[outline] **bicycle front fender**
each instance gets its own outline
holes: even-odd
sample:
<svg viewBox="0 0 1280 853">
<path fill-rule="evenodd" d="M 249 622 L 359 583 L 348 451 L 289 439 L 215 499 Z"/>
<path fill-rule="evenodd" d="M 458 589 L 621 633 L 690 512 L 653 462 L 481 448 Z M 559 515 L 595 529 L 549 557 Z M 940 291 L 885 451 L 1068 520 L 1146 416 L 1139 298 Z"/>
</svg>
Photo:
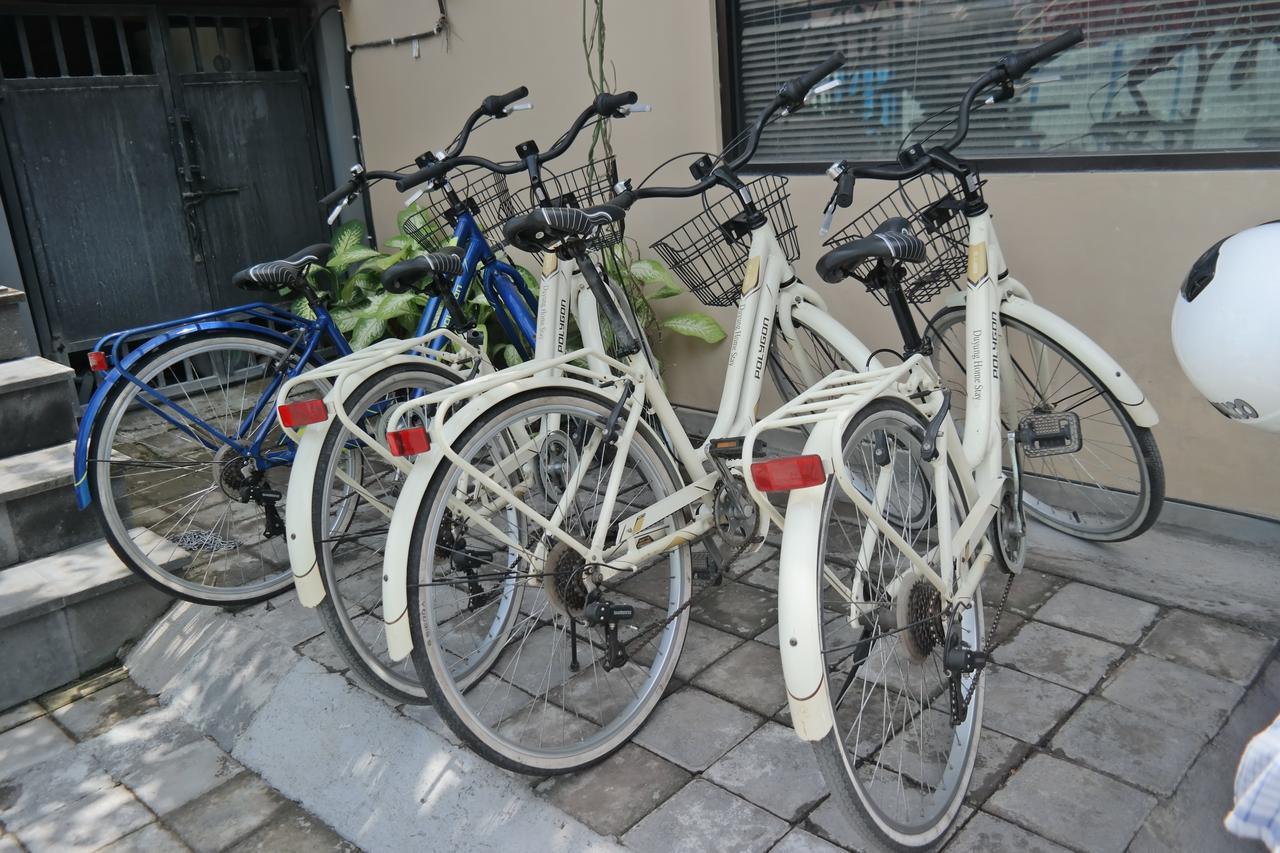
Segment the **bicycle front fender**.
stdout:
<svg viewBox="0 0 1280 853">
<path fill-rule="evenodd" d="M 1038 330 L 1064 347 L 1104 384 L 1111 393 L 1123 406 L 1135 424 L 1140 427 L 1149 428 L 1158 424 L 1158 414 L 1139 386 L 1109 354 L 1084 333 L 1062 318 L 1028 300 L 1012 295 L 1001 304 L 1002 313 Z"/>
<path fill-rule="evenodd" d="M 389 656 L 396 662 L 410 655 L 413 645 L 408 619 L 408 575 L 410 543 L 421 504 L 434 475 L 441 466 L 451 464 L 443 449 L 449 446 L 474 422 L 496 404 L 518 394 L 543 388 L 560 390 L 571 389 L 602 395 L 601 389 L 593 384 L 564 377 L 533 376 L 514 380 L 486 391 L 449 415 L 446 421 L 430 426 L 431 448 L 416 460 L 403 485 L 392 513 L 384 555 L 383 576 L 383 609 Z"/>
<path fill-rule="evenodd" d="M 834 486 L 829 482 L 789 492 L 781 547 L 778 589 L 779 644 L 785 687 L 794 730 L 802 740 L 819 741 L 830 732 L 834 724 L 829 695 L 829 686 L 822 648 L 820 605 L 822 579 L 815 570 L 819 564 L 823 506 L 827 489 Z M 820 422 L 814 429 L 803 452 L 827 455 L 831 446 L 831 422 Z"/>
<path fill-rule="evenodd" d="M 326 433 L 331 420 L 302 429 L 298 437 L 288 485 L 288 499 L 285 503 L 285 521 L 287 550 L 293 579 L 300 603 L 309 608 L 315 608 L 325 599 L 326 591 L 319 569 L 312 529 L 312 503 L 316 471 L 318 467 Z"/>
<path fill-rule="evenodd" d="M 118 385 L 132 381 L 133 367 L 153 352 L 175 340 L 197 332 L 218 331 L 245 331 L 274 338 L 287 347 L 292 345 L 292 339 L 286 335 L 262 326 L 234 321 L 203 321 L 185 324 L 167 331 L 148 340 L 141 346 L 131 352 L 106 374 L 91 398 L 81 419 L 74 453 L 73 482 L 77 503 L 81 510 L 85 509 L 93 502 L 87 479 L 90 448 L 94 428 L 104 406 Z"/>
</svg>

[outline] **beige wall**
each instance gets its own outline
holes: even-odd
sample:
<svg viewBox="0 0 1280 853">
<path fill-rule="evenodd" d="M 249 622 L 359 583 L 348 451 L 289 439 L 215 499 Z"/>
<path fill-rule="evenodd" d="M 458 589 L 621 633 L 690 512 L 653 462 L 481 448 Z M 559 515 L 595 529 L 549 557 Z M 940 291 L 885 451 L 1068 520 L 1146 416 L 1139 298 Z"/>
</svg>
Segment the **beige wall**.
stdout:
<svg viewBox="0 0 1280 853">
<path fill-rule="evenodd" d="M 1280 472 L 1274 462 L 1277 439 L 1227 421 L 1210 408 L 1187 383 L 1175 362 L 1169 338 L 1169 316 L 1177 289 L 1187 268 L 1205 247 L 1234 230 L 1274 218 L 1280 205 L 1280 171 L 992 174 L 988 194 L 1013 274 L 1030 286 L 1039 301 L 1085 330 L 1129 370 L 1162 414 L 1156 435 L 1164 456 L 1169 496 L 1280 517 Z M 353 67 L 369 166 L 380 168 L 406 163 L 418 152 L 446 144 L 466 114 L 486 95 L 528 84 L 536 109 L 479 130 L 469 150 L 501 159 L 514 143 L 531 137 L 547 145 L 590 100 L 580 37 L 581 0 L 455 0 L 448 5 L 453 29 L 446 49 L 441 38 L 422 43 L 420 59 L 413 60 L 410 46 L 358 52 Z M 634 89 L 656 109 L 615 124 L 614 137 L 622 174 L 640 177 L 672 153 L 719 147 L 719 107 L 713 7 L 709 0 L 608 0 L 608 56 L 617 69 L 618 89 Z M 725 349 L 667 335 L 662 347 L 669 387 L 676 401 L 709 409 L 717 405 Z M 347 0 L 342 4 L 350 43 L 426 30 L 434 19 L 432 4 L 409 0 Z M 873 346 L 893 345 L 895 335 L 889 314 L 855 284 L 832 288 L 818 282 L 834 311 Z M 793 178 L 792 205 L 802 232 L 800 275 L 810 281 L 819 249 L 816 227 L 832 185 L 823 177 Z M 645 245 L 682 220 L 682 204 L 654 201 L 635 208 L 627 229 Z M 398 201 L 389 189 L 375 200 L 378 224 L 386 232 Z M 854 205 L 873 202 L 882 188 L 863 184 Z M 692 310 L 697 300 L 687 296 L 664 304 L 663 310 Z M 678 165 L 665 173 L 673 184 L 688 178 Z M 718 311 L 722 326 L 731 326 L 731 312 Z M 565 164 L 582 163 L 584 154 L 565 156 Z"/>
</svg>

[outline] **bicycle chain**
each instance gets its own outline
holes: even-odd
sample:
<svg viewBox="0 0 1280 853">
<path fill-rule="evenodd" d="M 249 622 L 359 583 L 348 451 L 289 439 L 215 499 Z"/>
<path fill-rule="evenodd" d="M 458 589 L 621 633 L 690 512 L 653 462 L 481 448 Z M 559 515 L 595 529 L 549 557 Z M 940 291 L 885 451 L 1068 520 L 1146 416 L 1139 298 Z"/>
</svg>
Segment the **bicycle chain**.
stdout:
<svg viewBox="0 0 1280 853">
<path fill-rule="evenodd" d="M 991 663 L 994 651 L 1000 644 L 995 639 L 1001 617 L 1007 602 L 1015 575 L 1009 572 L 1001 598 L 984 643 L 984 650 L 985 659 L 983 667 Z M 973 693 L 979 682 L 979 678 L 975 678 L 971 684 L 963 700 L 965 709 L 969 706 Z"/>
</svg>

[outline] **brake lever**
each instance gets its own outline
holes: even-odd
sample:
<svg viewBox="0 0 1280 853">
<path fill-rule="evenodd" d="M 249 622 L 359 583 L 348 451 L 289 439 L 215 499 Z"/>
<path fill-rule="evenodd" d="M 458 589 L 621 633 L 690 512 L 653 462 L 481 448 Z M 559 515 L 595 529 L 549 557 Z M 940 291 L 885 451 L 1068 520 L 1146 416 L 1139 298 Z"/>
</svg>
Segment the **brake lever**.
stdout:
<svg viewBox="0 0 1280 853">
<path fill-rule="evenodd" d="M 353 193 L 334 207 L 328 216 L 326 221 L 329 226 L 333 225 L 347 205 L 354 201 L 357 194 Z"/>
<path fill-rule="evenodd" d="M 526 101 L 512 104 L 504 108 L 504 114 L 509 115 L 515 112 L 533 110 L 533 103 Z"/>
<path fill-rule="evenodd" d="M 624 106 L 619 109 L 620 117 L 624 117 L 636 113 L 647 113 L 652 111 L 652 105 L 637 103 L 630 105 Z"/>
</svg>

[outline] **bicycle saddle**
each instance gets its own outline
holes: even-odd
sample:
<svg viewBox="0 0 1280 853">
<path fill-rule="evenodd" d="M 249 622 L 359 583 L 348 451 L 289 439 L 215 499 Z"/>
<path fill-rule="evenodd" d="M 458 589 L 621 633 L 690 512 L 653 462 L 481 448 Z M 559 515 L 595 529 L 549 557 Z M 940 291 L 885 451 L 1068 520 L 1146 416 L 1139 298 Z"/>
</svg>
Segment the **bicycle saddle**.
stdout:
<svg viewBox="0 0 1280 853">
<path fill-rule="evenodd" d="M 626 210 L 613 204 L 603 204 L 592 207 L 582 208 L 538 208 L 510 219 L 504 224 L 504 234 L 508 242 L 517 248 L 531 252 L 553 251 L 560 244 L 569 239 L 584 239 L 593 235 L 599 227 L 624 220 Z"/>
<path fill-rule="evenodd" d="M 457 246 L 451 246 L 439 252 L 401 261 L 393 265 L 381 274 L 381 283 L 385 290 L 392 293 L 404 293 L 424 278 L 446 276 L 452 278 L 462 274 L 464 250 Z"/>
<path fill-rule="evenodd" d="M 305 269 L 312 264 L 322 264 L 330 255 L 333 249 L 327 242 L 310 246 L 285 259 L 259 263 L 238 272 L 231 277 L 233 285 L 245 289 L 276 289 L 294 285 Z"/>
<path fill-rule="evenodd" d="M 816 265 L 817 272 L 824 281 L 834 284 L 854 275 L 857 265 L 872 258 L 914 263 L 922 261 L 926 258 L 926 244 L 913 234 L 908 220 L 901 217 L 894 217 L 884 221 L 868 236 L 853 240 L 830 251 L 820 258 Z"/>
</svg>

